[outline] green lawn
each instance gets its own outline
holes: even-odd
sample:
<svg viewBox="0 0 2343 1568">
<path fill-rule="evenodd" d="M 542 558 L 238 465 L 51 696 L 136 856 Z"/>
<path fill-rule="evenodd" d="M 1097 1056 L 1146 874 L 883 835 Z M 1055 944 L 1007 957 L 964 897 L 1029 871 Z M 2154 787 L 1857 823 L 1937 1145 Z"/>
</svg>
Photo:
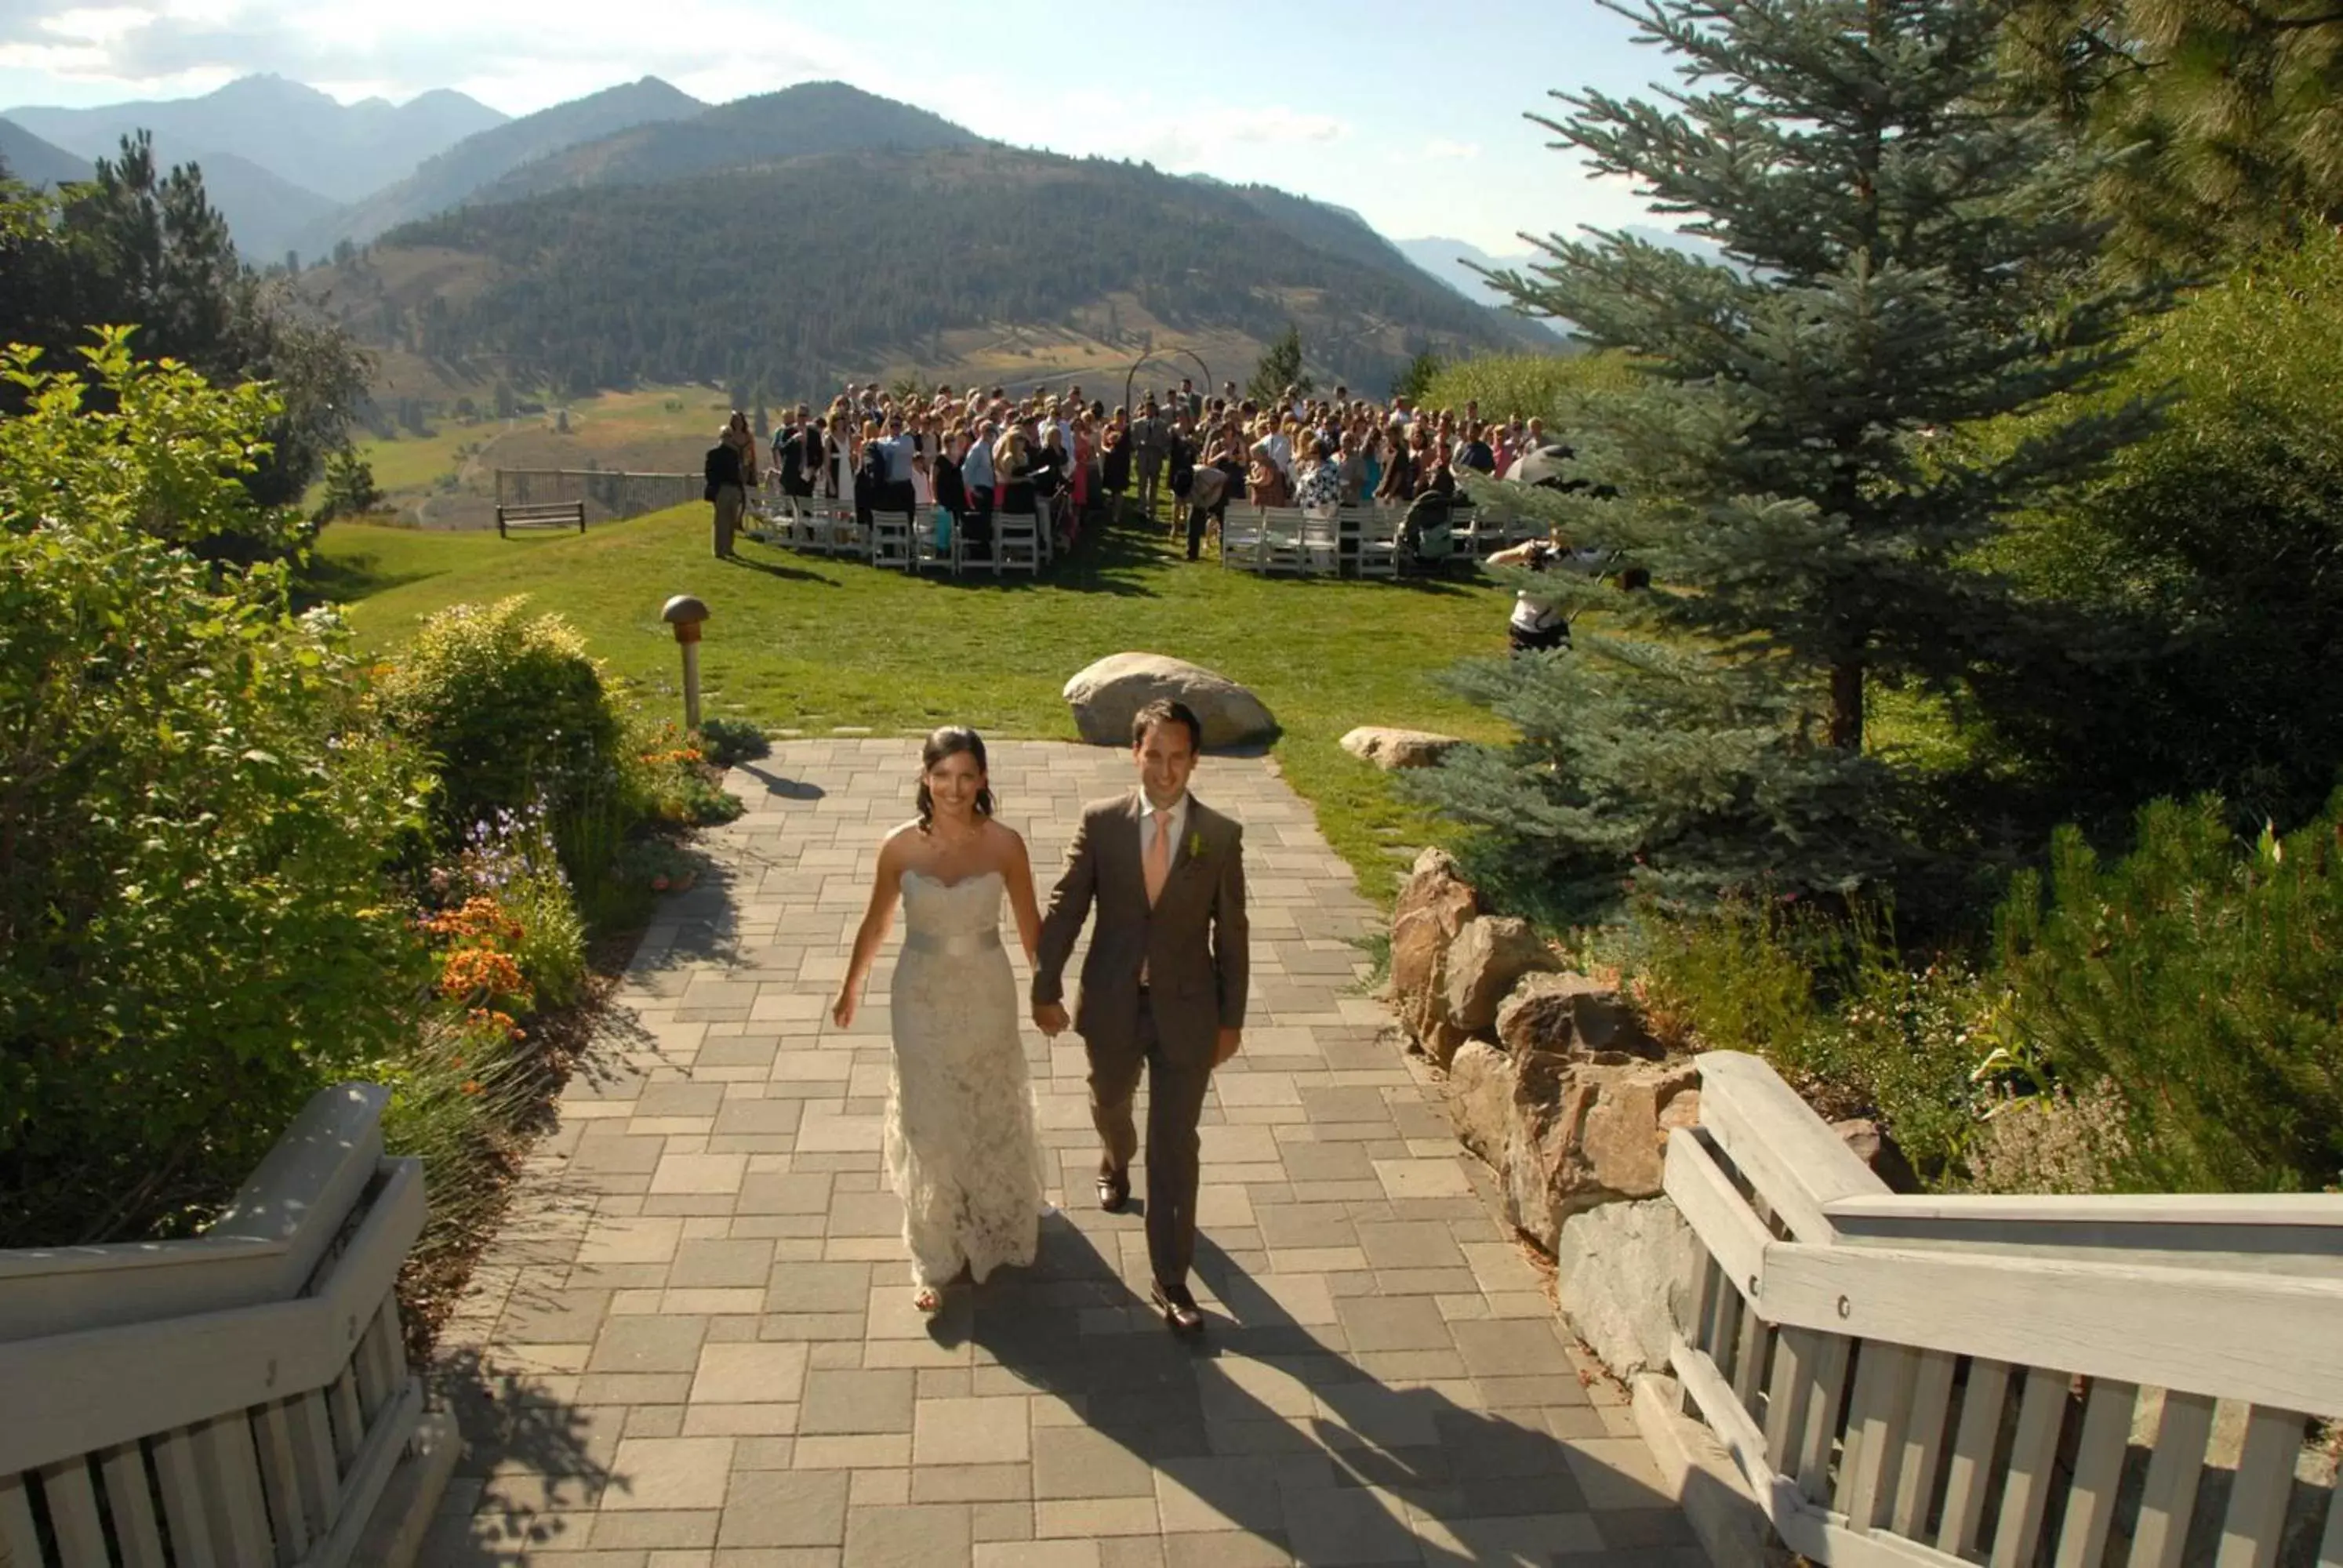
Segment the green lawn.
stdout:
<svg viewBox="0 0 2343 1568">
<path fill-rule="evenodd" d="M 346 602 L 362 643 L 391 652 L 422 616 L 449 604 L 522 593 L 573 622 L 609 668 L 655 704 L 674 703 L 679 658 L 659 609 L 670 593 L 694 592 L 712 609 L 701 658 L 709 713 L 815 733 L 858 725 L 883 733 L 960 721 L 992 735 L 1073 739 L 1061 686 L 1077 669 L 1107 654 L 1141 648 L 1195 660 L 1255 689 L 1284 728 L 1273 756 L 1372 896 L 1388 896 L 1399 868 L 1389 847 L 1425 841 L 1431 823 L 1395 799 L 1383 776 L 1339 749 L 1338 737 L 1360 723 L 1401 724 L 1495 739 L 1503 730 L 1489 715 L 1438 690 L 1429 676 L 1463 655 L 1503 649 L 1508 596 L 1483 582 L 1403 584 L 1260 578 L 1174 558 L 1165 540 L 1131 530 L 1091 541 L 1042 580 L 918 578 L 746 543 L 744 565 L 712 560 L 707 508 L 688 506 L 580 535 L 516 538 L 333 525 L 322 533 L 310 578 L 317 592 Z"/>
</svg>

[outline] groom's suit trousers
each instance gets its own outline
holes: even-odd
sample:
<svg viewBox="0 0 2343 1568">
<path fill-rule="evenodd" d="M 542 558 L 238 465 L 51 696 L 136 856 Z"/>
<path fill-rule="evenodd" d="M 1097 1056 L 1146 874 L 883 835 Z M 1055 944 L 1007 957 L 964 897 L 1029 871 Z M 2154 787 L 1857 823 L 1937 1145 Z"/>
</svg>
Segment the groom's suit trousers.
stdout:
<svg viewBox="0 0 2343 1568">
<path fill-rule="evenodd" d="M 1091 1049 L 1091 1095 L 1092 1114 L 1106 1160 L 1114 1170 L 1127 1169 L 1139 1148 L 1132 1105 L 1143 1070 L 1148 1084 L 1148 1111 L 1145 1225 L 1151 1261 L 1156 1279 L 1173 1285 L 1185 1282 L 1193 1260 L 1200 1173 L 1198 1122 L 1211 1081 L 1211 1062 L 1186 1060 L 1167 1051 L 1157 1030 L 1151 1001 L 1142 999 L 1133 1049 Z"/>
</svg>

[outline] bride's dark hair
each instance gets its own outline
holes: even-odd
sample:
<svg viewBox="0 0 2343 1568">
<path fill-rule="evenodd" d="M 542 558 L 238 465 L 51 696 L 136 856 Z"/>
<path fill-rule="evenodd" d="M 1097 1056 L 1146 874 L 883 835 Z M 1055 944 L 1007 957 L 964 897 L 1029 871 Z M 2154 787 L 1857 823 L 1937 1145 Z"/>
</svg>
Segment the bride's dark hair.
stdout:
<svg viewBox="0 0 2343 1568">
<path fill-rule="evenodd" d="M 916 795 L 919 825 L 923 833 L 932 826 L 933 799 L 926 776 L 946 759 L 963 752 L 971 756 L 980 774 L 990 774 L 986 750 L 982 739 L 974 730 L 960 726 L 948 726 L 933 731 L 922 746 L 920 776 Z M 973 807 L 978 817 L 991 817 L 995 809 L 995 799 L 988 784 L 979 789 Z"/>
</svg>

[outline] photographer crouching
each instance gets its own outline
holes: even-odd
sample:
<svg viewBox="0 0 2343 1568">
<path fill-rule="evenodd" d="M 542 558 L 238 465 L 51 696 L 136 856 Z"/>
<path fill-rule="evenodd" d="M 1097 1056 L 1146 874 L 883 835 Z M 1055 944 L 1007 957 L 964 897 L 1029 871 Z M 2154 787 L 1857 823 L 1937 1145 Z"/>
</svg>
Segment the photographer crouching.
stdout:
<svg viewBox="0 0 2343 1568">
<path fill-rule="evenodd" d="M 1536 585 L 1525 585 L 1518 589 L 1508 625 L 1509 646 L 1515 654 L 1569 648 L 1572 643 L 1569 619 L 1548 596 L 1539 592 Z M 1534 540 L 1502 550 L 1486 558 L 1489 567 L 1520 567 L 1543 575 L 1565 560 L 1565 553 L 1548 540 Z"/>
</svg>

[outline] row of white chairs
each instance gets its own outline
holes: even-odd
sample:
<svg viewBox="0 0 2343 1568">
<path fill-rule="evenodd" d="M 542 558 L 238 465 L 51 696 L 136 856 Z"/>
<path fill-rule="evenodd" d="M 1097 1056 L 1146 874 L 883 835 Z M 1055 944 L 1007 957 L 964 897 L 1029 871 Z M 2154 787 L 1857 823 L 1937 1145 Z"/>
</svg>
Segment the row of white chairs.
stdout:
<svg viewBox="0 0 2343 1568">
<path fill-rule="evenodd" d="M 1264 574 L 1307 576 L 1349 575 L 1365 578 L 1397 577 L 1403 508 L 1374 505 L 1342 508 L 1332 513 L 1311 513 L 1296 508 L 1261 508 L 1232 505 L 1222 522 L 1222 565 Z M 1480 560 L 1513 545 L 1544 536 L 1544 530 L 1522 518 L 1481 517 L 1467 508 L 1450 528 L 1448 556 Z"/>
<path fill-rule="evenodd" d="M 931 508 L 920 514 L 873 512 L 869 525 L 862 524 L 851 501 L 761 495 L 750 501 L 751 536 L 809 554 L 860 559 L 875 567 L 915 572 L 932 568 L 956 576 L 990 569 L 996 577 L 1016 571 L 1036 576 L 1053 558 L 1048 500 L 1037 498 L 1035 513 L 991 513 L 991 545 L 983 556 L 971 553 L 965 529 L 956 525 L 950 529 L 948 542 L 939 545 Z"/>
<path fill-rule="evenodd" d="M 1297 508 L 1263 508 L 1232 505 L 1221 522 L 1222 566 L 1266 575 L 1397 577 L 1401 513 L 1394 509 L 1371 507 L 1345 508 L 1334 512 L 1308 512 Z"/>
</svg>

